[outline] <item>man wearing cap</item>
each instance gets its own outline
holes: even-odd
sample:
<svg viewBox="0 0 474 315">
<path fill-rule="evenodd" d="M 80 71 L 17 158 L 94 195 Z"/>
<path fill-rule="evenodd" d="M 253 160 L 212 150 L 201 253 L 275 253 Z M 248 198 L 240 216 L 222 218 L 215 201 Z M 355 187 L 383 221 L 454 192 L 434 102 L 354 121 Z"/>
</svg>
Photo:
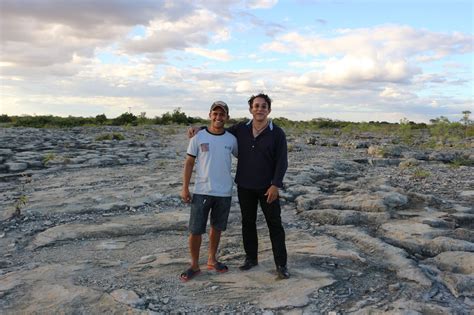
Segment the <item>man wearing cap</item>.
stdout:
<svg viewBox="0 0 474 315">
<path fill-rule="evenodd" d="M 268 95 L 261 93 L 257 95 L 252 95 L 248 101 L 249 110 L 252 115 L 251 120 L 234 125 L 227 129 L 231 133 L 237 138 L 239 149 L 238 161 L 235 181 L 237 185 L 238 195 L 242 218 L 242 235 L 245 253 L 245 262 L 238 268 L 244 272 L 258 265 L 257 211 L 259 203 L 265 217 L 269 232 L 277 275 L 279 279 L 288 279 L 290 275 L 287 268 L 287 253 L 285 241 L 285 233 L 281 218 L 281 208 L 279 200 L 279 189 L 283 187 L 283 180 L 288 165 L 286 136 L 283 130 L 272 122 L 268 117 L 271 111 L 271 100 Z M 199 128 L 188 128 L 188 136 L 192 136 Z"/>
<path fill-rule="evenodd" d="M 181 281 L 188 281 L 200 273 L 199 256 L 202 236 L 206 231 L 207 220 L 210 212 L 210 225 L 207 269 L 222 273 L 228 271 L 228 267 L 217 260 L 216 255 L 222 231 L 226 230 L 228 217 L 230 212 L 233 180 L 231 173 L 231 155 L 237 156 L 237 141 L 235 137 L 224 129 L 224 125 L 229 119 L 229 110 L 227 104 L 221 101 L 216 101 L 211 106 L 209 114 L 210 122 L 208 127 L 200 131 L 189 141 L 183 174 L 183 184 L 181 192 L 181 198 L 186 203 L 191 203 L 191 211 L 189 223 L 189 246 L 191 258 L 191 266 L 180 275 Z M 191 197 L 189 186 L 194 166 L 196 166 L 194 192 Z"/>
</svg>

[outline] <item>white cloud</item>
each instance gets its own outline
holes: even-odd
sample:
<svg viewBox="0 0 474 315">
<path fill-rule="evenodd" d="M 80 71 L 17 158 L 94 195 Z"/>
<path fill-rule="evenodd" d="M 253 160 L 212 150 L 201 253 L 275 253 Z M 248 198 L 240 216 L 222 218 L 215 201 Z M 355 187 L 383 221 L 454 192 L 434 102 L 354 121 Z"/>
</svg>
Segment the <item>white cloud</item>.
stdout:
<svg viewBox="0 0 474 315">
<path fill-rule="evenodd" d="M 284 34 L 273 41 L 262 46 L 262 50 L 269 50 L 284 54 L 294 54 L 304 56 L 312 56 L 319 59 L 308 64 L 311 66 L 320 68 L 315 71 L 310 71 L 290 79 L 300 84 L 306 84 L 308 88 L 333 85 L 346 86 L 361 86 L 369 82 L 381 82 L 406 83 L 413 79 L 416 75 L 421 73 L 421 68 L 414 65 L 421 60 L 427 61 L 426 54 L 430 55 L 432 60 L 438 59 L 450 54 L 462 54 L 472 49 L 472 36 L 455 33 L 451 34 L 436 33 L 423 30 L 418 30 L 405 26 L 381 26 L 371 29 L 339 30 L 335 36 L 330 38 L 325 38 L 318 36 L 307 36 L 294 32 Z M 322 61 L 318 60 L 324 57 L 329 57 Z M 298 66 L 298 62 L 292 64 Z"/>
<path fill-rule="evenodd" d="M 118 46 L 126 53 L 133 54 L 142 53 L 159 54 L 169 50 L 205 45 L 211 40 L 226 40 L 230 38 L 230 31 L 222 29 L 227 17 L 225 11 L 230 4 L 219 4 L 218 9 L 221 14 L 208 10 L 205 3 L 193 5 L 186 1 L 154 1 L 146 0 L 129 2 L 125 1 L 117 1 L 112 5 L 105 1 L 98 1 L 89 0 L 66 2 L 58 0 L 32 1 L 22 1 L 4 0 L 2 4 L 2 17 L 0 21 L 0 29 L 2 29 L 2 43 L 1 58 L 3 62 L 9 62 L 18 66 L 45 67 L 55 64 L 70 63 L 74 55 L 92 58 L 97 48 L 105 48 L 111 45 Z M 145 36 L 128 36 L 133 29 L 141 24 L 146 32 Z"/>
<path fill-rule="evenodd" d="M 143 38 L 132 40 L 128 40 L 123 43 L 124 50 L 129 53 L 157 53 L 169 50 L 179 50 L 207 44 L 211 38 L 209 34 L 212 30 L 219 28 L 222 18 L 210 11 L 205 9 L 199 9 L 192 12 L 178 20 L 172 20 L 167 17 L 162 17 L 151 20 L 145 28 L 147 33 Z"/>
<path fill-rule="evenodd" d="M 278 0 L 247 0 L 247 6 L 252 9 L 266 9 L 270 8 L 274 6 L 278 3 Z"/>
<path fill-rule="evenodd" d="M 214 43 L 218 43 L 227 41 L 231 39 L 231 34 L 229 29 L 225 27 L 222 28 L 215 31 L 215 35 L 212 38 L 212 39 Z"/>
<path fill-rule="evenodd" d="M 185 51 L 191 53 L 207 58 L 222 61 L 229 61 L 233 59 L 231 55 L 229 54 L 227 50 L 223 49 L 213 50 L 194 47 L 196 48 L 186 48 Z"/>
<path fill-rule="evenodd" d="M 243 80 L 241 81 L 237 81 L 235 84 L 235 88 L 236 92 L 243 93 L 251 93 L 252 90 L 253 92 L 253 85 L 251 81 L 247 80 Z"/>
<path fill-rule="evenodd" d="M 112 6 L 105 1 L 99 2 L 90 0 L 67 2 L 57 0 L 41 1 L 26 1 L 4 0 L 2 4 L 2 17 L 0 21 L 0 29 L 2 29 L 2 47 L 1 56 L 2 60 L 31 67 L 43 67 L 55 64 L 71 62 L 73 54 L 92 57 L 96 47 L 106 46 L 113 41 L 122 37 L 134 25 L 147 22 L 151 17 L 151 12 L 155 12 L 161 8 L 160 2 L 144 1 L 131 3 L 124 1 Z"/>
<path fill-rule="evenodd" d="M 96 65 L 87 67 L 78 74 L 78 78 L 88 79 L 92 78 L 97 79 L 103 79 L 113 86 L 122 87 L 128 86 L 131 82 L 146 82 L 152 79 L 154 72 L 155 66 L 150 64 L 128 64 L 124 65 L 116 64 L 96 64 Z"/>
</svg>

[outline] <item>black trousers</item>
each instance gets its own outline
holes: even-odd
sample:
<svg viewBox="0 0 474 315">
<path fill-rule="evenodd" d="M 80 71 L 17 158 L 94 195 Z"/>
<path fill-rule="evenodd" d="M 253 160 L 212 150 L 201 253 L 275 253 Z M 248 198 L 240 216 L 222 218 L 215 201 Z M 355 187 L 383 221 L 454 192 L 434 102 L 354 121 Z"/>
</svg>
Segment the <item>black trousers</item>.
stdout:
<svg viewBox="0 0 474 315">
<path fill-rule="evenodd" d="M 267 203 L 265 193 L 267 189 L 255 190 L 238 187 L 238 197 L 241 210 L 242 220 L 242 233 L 244 248 L 247 259 L 258 260 L 258 239 L 256 223 L 258 203 L 259 203 L 264 214 L 269 231 L 274 259 L 276 266 L 287 265 L 287 254 L 285 242 L 285 233 L 281 219 L 281 209 L 279 199 L 275 200 L 272 204 Z"/>
</svg>

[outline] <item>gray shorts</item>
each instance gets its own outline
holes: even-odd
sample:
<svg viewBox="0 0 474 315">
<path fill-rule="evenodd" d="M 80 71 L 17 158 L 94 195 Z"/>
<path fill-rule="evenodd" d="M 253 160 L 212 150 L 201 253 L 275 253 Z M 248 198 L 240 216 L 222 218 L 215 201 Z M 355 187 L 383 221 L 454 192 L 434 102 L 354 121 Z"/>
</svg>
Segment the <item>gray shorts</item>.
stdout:
<svg viewBox="0 0 474 315">
<path fill-rule="evenodd" d="M 205 233 L 209 212 L 211 212 L 210 219 L 211 226 L 220 231 L 226 231 L 227 223 L 231 205 L 231 197 L 220 197 L 196 194 L 193 194 L 191 205 L 191 210 L 189 224 L 189 231 L 195 235 L 200 235 Z"/>
</svg>

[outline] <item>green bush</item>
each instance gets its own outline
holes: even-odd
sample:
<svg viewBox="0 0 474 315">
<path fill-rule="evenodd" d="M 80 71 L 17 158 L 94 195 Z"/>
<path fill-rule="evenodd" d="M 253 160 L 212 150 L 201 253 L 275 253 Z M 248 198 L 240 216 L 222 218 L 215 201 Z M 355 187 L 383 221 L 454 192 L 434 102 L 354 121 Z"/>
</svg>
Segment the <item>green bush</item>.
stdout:
<svg viewBox="0 0 474 315">
<path fill-rule="evenodd" d="M 185 124 L 190 125 L 188 124 L 203 123 L 207 121 L 204 119 L 192 117 L 187 116 L 184 112 L 182 112 L 180 108 L 176 108 L 172 113 L 168 112 L 164 113 L 161 117 L 156 117 L 153 119 L 153 123 L 162 125 L 177 124 Z"/>
<path fill-rule="evenodd" d="M 428 171 L 421 168 L 416 168 L 414 171 L 412 176 L 415 178 L 422 179 L 426 178 L 432 175 L 431 174 L 429 171 Z"/>
<path fill-rule="evenodd" d="M 117 141 L 124 140 L 125 140 L 125 137 L 120 133 L 107 133 L 109 134 L 104 134 L 100 135 L 95 138 L 96 141 L 113 140 L 119 140 Z"/>
<path fill-rule="evenodd" d="M 8 115 L 4 114 L 0 115 L 0 123 L 7 123 L 12 122 L 12 120 Z"/>
<path fill-rule="evenodd" d="M 465 126 L 458 122 L 450 123 L 448 119 L 441 116 L 440 118 L 444 118 L 445 119 L 439 119 L 431 120 L 433 124 L 429 126 L 430 137 L 431 136 L 437 141 L 443 144 L 449 141 L 459 141 L 467 135 L 466 128 Z"/>
<path fill-rule="evenodd" d="M 102 125 L 107 121 L 107 118 L 105 114 L 100 114 L 95 117 L 95 120 L 97 124 Z"/>
<path fill-rule="evenodd" d="M 13 120 L 14 126 L 19 127 L 25 127 L 42 128 L 53 127 L 65 128 L 79 126 L 83 126 L 87 124 L 95 124 L 95 119 L 93 118 L 75 117 L 71 116 L 65 117 L 61 117 L 49 115 L 44 115 L 40 116 L 15 116 Z"/>
<path fill-rule="evenodd" d="M 44 156 L 43 157 L 42 161 L 44 165 L 46 165 L 51 161 L 55 159 L 56 159 L 56 155 L 53 153 L 49 153 Z"/>
<path fill-rule="evenodd" d="M 474 161 L 466 158 L 459 157 L 455 159 L 449 165 L 455 168 L 457 168 L 461 166 L 468 166 L 473 167 L 474 165 Z"/>
<path fill-rule="evenodd" d="M 137 118 L 134 114 L 127 112 L 122 114 L 116 118 L 112 120 L 112 125 L 116 125 L 120 126 L 125 125 L 138 125 Z"/>
</svg>

